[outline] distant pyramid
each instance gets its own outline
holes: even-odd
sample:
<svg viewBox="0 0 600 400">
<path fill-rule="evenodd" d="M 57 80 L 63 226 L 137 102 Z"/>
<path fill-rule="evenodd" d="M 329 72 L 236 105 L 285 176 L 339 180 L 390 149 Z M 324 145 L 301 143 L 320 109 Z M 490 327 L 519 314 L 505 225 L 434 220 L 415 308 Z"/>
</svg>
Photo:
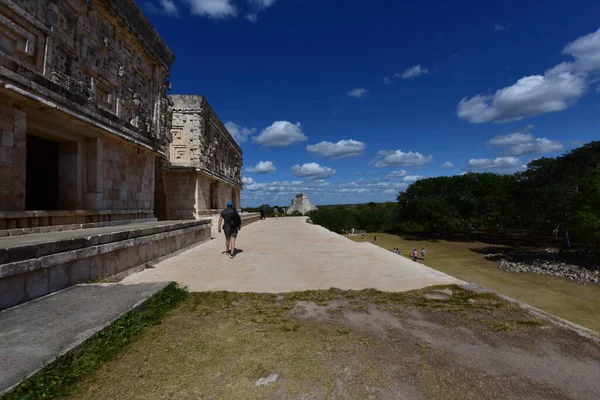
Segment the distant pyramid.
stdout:
<svg viewBox="0 0 600 400">
<path fill-rule="evenodd" d="M 297 212 L 304 215 L 312 211 L 316 211 L 319 209 L 312 204 L 308 198 L 303 194 L 297 194 L 292 201 L 291 206 L 287 209 L 286 214 L 291 215 Z"/>
</svg>

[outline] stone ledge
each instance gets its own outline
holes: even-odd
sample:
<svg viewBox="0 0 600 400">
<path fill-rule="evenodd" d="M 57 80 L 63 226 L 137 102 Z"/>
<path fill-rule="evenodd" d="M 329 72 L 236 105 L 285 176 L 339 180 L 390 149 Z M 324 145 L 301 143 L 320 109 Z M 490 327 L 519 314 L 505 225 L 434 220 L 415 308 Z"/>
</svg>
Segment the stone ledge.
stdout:
<svg viewBox="0 0 600 400">
<path fill-rule="evenodd" d="M 24 234 L 29 233 L 35 233 L 35 231 L 29 231 L 29 229 L 45 227 L 64 226 L 72 225 L 71 229 L 49 229 L 51 230 L 40 229 L 38 233 L 43 233 L 56 231 L 78 229 L 77 225 L 86 225 L 100 223 L 129 221 L 134 220 L 142 220 L 154 218 L 154 214 L 152 210 L 62 210 L 58 211 L 10 211 L 0 212 L 0 237 Z"/>
<path fill-rule="evenodd" d="M 23 218 L 46 217 L 82 216 L 103 215 L 143 214 L 153 214 L 153 209 L 144 209 L 142 210 L 67 210 L 45 211 L 0 211 L 0 218 Z"/>
<path fill-rule="evenodd" d="M 200 220 L 175 222 L 135 228 L 120 227 L 119 231 L 108 231 L 104 233 L 89 232 L 83 231 L 77 236 L 64 238 L 41 235 L 41 237 L 27 237 L 22 239 L 28 243 L 6 246 L 0 249 L 0 278 L 12 275 L 6 273 L 8 266 L 24 262 L 39 260 L 49 257 L 65 257 L 65 253 L 78 250 L 83 251 L 89 251 L 96 246 L 173 231 L 181 230 L 186 228 L 210 224 L 210 219 Z M 0 246 L 2 246 L 5 239 L 1 239 Z"/>
<path fill-rule="evenodd" d="M 77 284 L 90 282 L 100 278 L 112 277 L 134 269 L 142 269 L 152 261 L 166 257 L 188 247 L 211 239 L 209 220 L 171 224 L 177 229 L 164 232 L 157 232 L 145 236 L 132 238 L 119 237 L 119 241 L 100 244 L 76 250 L 62 252 L 36 258 L 0 265 L 0 311 L 24 302 L 35 299 Z"/>
<path fill-rule="evenodd" d="M 0 230 L 0 237 L 13 236 L 19 236 L 31 234 L 61 232 L 75 230 L 80 230 L 101 227 L 126 225 L 137 223 L 153 222 L 157 221 L 157 218 L 147 218 L 143 219 L 122 220 L 90 223 L 79 224 L 57 225 L 53 225 L 37 227 Z"/>
</svg>

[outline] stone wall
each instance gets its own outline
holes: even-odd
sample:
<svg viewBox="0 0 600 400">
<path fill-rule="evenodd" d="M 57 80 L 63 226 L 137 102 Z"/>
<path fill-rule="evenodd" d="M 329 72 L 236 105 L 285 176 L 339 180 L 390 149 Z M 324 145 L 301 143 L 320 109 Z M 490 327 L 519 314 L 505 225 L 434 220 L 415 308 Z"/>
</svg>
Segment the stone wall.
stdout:
<svg viewBox="0 0 600 400">
<path fill-rule="evenodd" d="M 189 166 L 202 170 L 220 180 L 241 188 L 242 152 L 240 148 L 204 97 L 191 95 L 172 95 L 168 97 L 173 102 L 172 141 L 168 155 L 168 160 L 172 166 Z"/>
<path fill-rule="evenodd" d="M 163 180 L 165 187 L 165 192 L 163 197 L 165 201 L 165 216 L 161 215 L 162 219 L 172 220 L 187 219 L 200 219 L 207 215 L 211 215 L 225 208 L 227 203 L 231 201 L 238 207 L 239 201 L 239 189 L 224 182 L 218 181 L 203 173 L 190 169 L 163 170 Z"/>
<path fill-rule="evenodd" d="M 149 151 L 115 139 L 104 138 L 102 153 L 103 157 L 102 174 L 104 194 L 102 208 L 116 210 L 148 210 L 154 208 L 155 155 Z"/>
<path fill-rule="evenodd" d="M 25 113 L 12 105 L 12 103 L 0 97 L 0 210 L 13 211 L 21 210 L 24 208 L 25 196 L 25 170 L 26 122 Z"/>
<path fill-rule="evenodd" d="M 167 210 L 166 219 L 171 220 L 188 219 L 192 219 L 196 218 L 196 200 L 195 196 L 197 185 L 198 173 L 189 171 L 187 172 L 180 172 L 168 173 L 165 177 L 166 190 L 168 194 L 167 201 Z"/>
<path fill-rule="evenodd" d="M 232 201 L 236 207 L 240 207 L 242 151 L 204 97 L 192 95 L 174 95 L 169 97 L 173 104 L 172 141 L 166 158 L 161 162 L 160 187 L 156 197 L 161 210 L 155 213 L 166 219 L 200 218 L 205 215 L 210 215 L 226 207 L 226 203 Z"/>
<path fill-rule="evenodd" d="M 133 0 L 0 0 L 0 83 L 14 92 L 28 97 L 41 96 L 77 112 L 79 118 L 90 117 L 95 121 L 126 132 L 125 137 L 130 138 L 136 137 L 158 147 L 165 147 L 169 140 L 170 114 L 166 80 L 174 57 Z"/>
</svg>

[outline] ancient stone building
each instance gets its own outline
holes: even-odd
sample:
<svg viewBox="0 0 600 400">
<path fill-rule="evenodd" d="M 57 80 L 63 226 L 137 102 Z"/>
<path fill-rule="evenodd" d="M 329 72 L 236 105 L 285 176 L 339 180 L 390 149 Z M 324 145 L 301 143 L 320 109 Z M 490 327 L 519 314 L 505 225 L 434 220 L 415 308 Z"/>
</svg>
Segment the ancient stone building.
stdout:
<svg viewBox="0 0 600 400">
<path fill-rule="evenodd" d="M 291 205 L 286 211 L 286 215 L 291 215 L 298 214 L 305 215 L 312 211 L 316 211 L 319 209 L 312 204 L 306 195 L 302 194 L 297 194 L 292 200 Z"/>
<path fill-rule="evenodd" d="M 168 148 L 171 121 L 166 81 L 174 56 L 133 0 L 0 0 L 0 230 L 76 223 L 109 221 L 120 219 L 153 217 L 156 157 L 164 155 Z"/>
<path fill-rule="evenodd" d="M 242 165 L 242 151 L 204 97 L 191 95 L 173 95 L 169 97 L 173 104 L 172 139 L 166 160 L 163 161 L 163 172 L 157 185 L 164 192 L 160 199 L 157 196 L 157 214 L 167 219 L 190 219 L 213 214 L 224 208 L 227 202 L 232 201 L 235 207 L 240 207 L 240 191 L 242 187 L 241 175 Z"/>
</svg>

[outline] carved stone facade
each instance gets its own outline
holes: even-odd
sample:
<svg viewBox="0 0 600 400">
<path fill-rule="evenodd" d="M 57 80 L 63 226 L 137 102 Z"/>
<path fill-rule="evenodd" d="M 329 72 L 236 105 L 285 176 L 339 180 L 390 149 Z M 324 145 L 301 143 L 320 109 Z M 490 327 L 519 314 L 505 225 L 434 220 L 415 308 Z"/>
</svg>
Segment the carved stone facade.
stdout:
<svg viewBox="0 0 600 400">
<path fill-rule="evenodd" d="M 143 14 L 134 0 L 0 0 L 0 212 L 21 212 L 37 210 L 133 210 L 153 211 L 154 203 L 156 157 L 165 157 L 171 138 L 171 103 L 167 96 L 169 71 L 175 57 Z M 219 168 L 223 175 L 233 174 L 224 165 Z"/>
<path fill-rule="evenodd" d="M 164 197 L 164 211 L 168 219 L 198 218 L 224 208 L 227 202 L 232 201 L 236 207 L 240 207 L 240 191 L 242 187 L 241 173 L 242 169 L 242 151 L 204 97 L 191 95 L 173 95 L 169 97 L 173 106 L 172 132 L 172 142 L 163 166 Z"/>
</svg>

